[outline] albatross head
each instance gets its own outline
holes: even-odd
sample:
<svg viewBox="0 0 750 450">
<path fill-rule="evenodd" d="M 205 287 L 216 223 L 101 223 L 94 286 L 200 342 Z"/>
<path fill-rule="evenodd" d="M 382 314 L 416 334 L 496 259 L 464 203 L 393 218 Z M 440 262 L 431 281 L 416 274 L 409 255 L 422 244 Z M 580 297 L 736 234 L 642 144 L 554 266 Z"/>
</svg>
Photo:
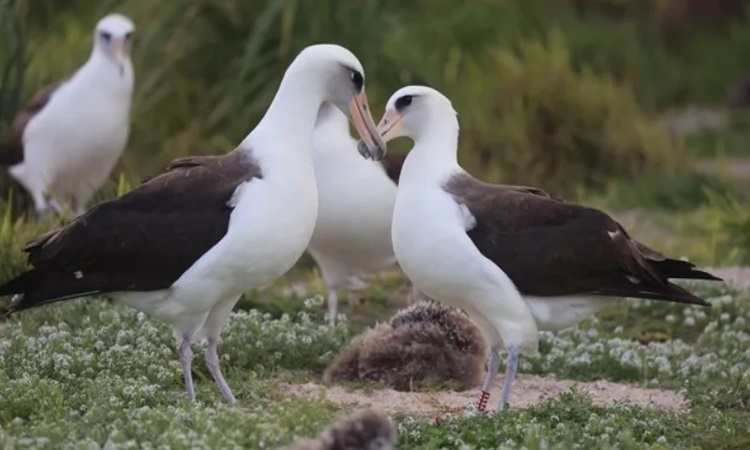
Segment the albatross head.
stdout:
<svg viewBox="0 0 750 450">
<path fill-rule="evenodd" d="M 337 45 L 321 44 L 308 47 L 299 54 L 286 73 L 300 71 L 306 79 L 324 80 L 323 100 L 334 105 L 346 115 L 353 123 L 363 142 L 363 147 L 368 157 L 378 160 L 385 156 L 386 146 L 377 131 L 371 115 L 365 91 L 365 82 L 363 66 L 355 56 L 349 50 Z"/>
<path fill-rule="evenodd" d="M 396 91 L 389 100 L 386 107 L 386 111 L 379 124 L 377 129 L 383 140 L 387 142 L 398 137 L 404 136 L 417 140 L 429 130 L 439 129 L 443 132 L 457 133 L 458 129 L 456 114 L 449 99 L 439 92 L 431 88 L 422 86 L 407 86 Z"/>
<path fill-rule="evenodd" d="M 128 18 L 119 14 L 111 14 L 101 19 L 98 23 L 95 30 L 95 51 L 101 52 L 109 59 L 119 66 L 121 73 L 125 64 L 130 58 L 130 52 L 133 34 L 135 27 L 132 21 Z"/>
</svg>

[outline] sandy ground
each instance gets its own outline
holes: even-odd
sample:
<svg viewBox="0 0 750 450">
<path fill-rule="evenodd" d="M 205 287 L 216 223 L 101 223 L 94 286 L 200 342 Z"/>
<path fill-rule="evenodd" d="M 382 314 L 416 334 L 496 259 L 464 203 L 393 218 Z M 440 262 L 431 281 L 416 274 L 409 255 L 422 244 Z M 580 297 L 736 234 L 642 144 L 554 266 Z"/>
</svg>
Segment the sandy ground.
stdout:
<svg viewBox="0 0 750 450">
<path fill-rule="evenodd" d="M 294 395 L 320 397 L 346 408 L 373 407 L 384 411 L 389 414 L 402 414 L 421 417 L 433 417 L 450 412 L 461 412 L 477 400 L 479 389 L 460 392 L 449 391 L 433 392 L 400 392 L 389 389 L 348 389 L 338 386 L 325 386 L 314 383 L 284 385 L 284 390 Z M 519 374 L 516 379 L 512 390 L 510 404 L 510 408 L 527 408 L 567 391 L 573 386 L 590 395 L 594 404 L 603 405 L 622 404 L 640 406 L 650 406 L 673 411 L 687 409 L 687 403 L 683 395 L 674 391 L 642 388 L 633 385 L 616 383 L 607 381 L 585 382 L 578 382 L 548 378 L 533 375 Z M 487 409 L 492 410 L 497 409 L 503 379 L 498 377 Z"/>
</svg>

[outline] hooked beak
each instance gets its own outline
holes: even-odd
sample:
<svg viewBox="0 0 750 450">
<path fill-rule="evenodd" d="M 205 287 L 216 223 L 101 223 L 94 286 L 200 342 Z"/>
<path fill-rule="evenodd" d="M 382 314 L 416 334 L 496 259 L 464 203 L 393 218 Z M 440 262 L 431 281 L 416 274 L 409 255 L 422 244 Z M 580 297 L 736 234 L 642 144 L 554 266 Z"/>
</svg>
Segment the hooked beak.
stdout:
<svg viewBox="0 0 750 450">
<path fill-rule="evenodd" d="M 404 134 L 403 126 L 401 121 L 403 117 L 394 109 L 388 109 L 377 126 L 377 131 L 383 140 L 386 143 L 396 138 L 403 136 Z"/>
<path fill-rule="evenodd" d="M 361 139 L 361 143 L 358 147 L 360 154 L 367 159 L 380 160 L 386 155 L 387 148 L 385 143 L 377 131 L 373 120 L 370 114 L 367 98 L 364 89 L 360 93 L 355 95 L 349 106 L 349 111 L 350 117 Z"/>
<path fill-rule="evenodd" d="M 113 57 L 120 68 L 120 72 L 122 73 L 124 69 L 124 65 L 128 58 L 127 45 L 125 38 L 116 38 L 111 41 L 110 45 L 110 49 Z"/>
<path fill-rule="evenodd" d="M 376 129 L 378 135 L 384 143 L 386 143 L 396 138 L 403 136 L 403 127 L 401 122 L 402 116 L 393 109 L 388 109 L 382 118 Z M 363 140 L 360 140 L 358 144 L 358 150 L 363 157 L 368 158 L 368 150 L 366 144 Z"/>
</svg>

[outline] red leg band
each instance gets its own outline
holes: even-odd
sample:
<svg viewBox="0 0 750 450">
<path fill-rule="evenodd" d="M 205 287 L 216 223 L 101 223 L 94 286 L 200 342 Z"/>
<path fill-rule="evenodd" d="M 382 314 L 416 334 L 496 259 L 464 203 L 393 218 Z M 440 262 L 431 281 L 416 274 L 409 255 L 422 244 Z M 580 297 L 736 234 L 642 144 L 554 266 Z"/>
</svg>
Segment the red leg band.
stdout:
<svg viewBox="0 0 750 450">
<path fill-rule="evenodd" d="M 487 407 L 488 402 L 490 398 L 490 392 L 481 389 L 479 399 L 476 405 L 479 411 L 485 412 Z"/>
</svg>

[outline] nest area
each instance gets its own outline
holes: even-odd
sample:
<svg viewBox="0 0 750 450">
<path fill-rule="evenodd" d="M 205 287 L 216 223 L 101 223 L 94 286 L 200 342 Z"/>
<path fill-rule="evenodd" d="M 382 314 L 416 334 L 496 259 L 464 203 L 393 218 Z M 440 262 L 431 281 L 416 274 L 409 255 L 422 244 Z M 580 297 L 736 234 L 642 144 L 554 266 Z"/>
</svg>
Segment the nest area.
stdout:
<svg viewBox="0 0 750 450">
<path fill-rule="evenodd" d="M 459 311 L 433 302 L 422 301 L 400 311 L 387 323 L 379 324 L 354 340 L 334 361 L 325 373 L 325 380 L 330 382 L 353 381 L 372 381 L 379 382 L 400 391 L 411 391 L 427 383 L 449 383 L 462 391 L 479 385 L 482 380 L 487 353 L 487 347 L 478 328 L 468 317 Z"/>
</svg>

